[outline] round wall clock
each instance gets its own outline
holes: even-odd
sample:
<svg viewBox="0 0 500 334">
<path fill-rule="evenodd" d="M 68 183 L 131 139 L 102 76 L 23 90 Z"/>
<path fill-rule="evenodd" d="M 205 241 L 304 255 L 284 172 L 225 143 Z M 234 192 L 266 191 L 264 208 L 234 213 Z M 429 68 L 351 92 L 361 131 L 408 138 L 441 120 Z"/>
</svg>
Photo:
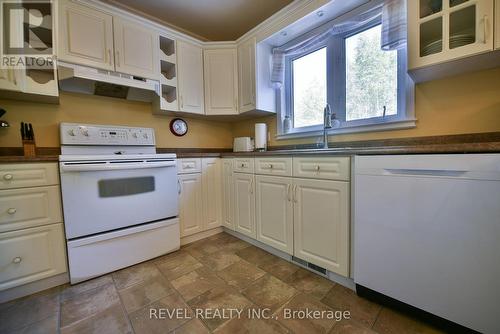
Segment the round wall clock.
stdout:
<svg viewBox="0 0 500 334">
<path fill-rule="evenodd" d="M 174 118 L 170 123 L 170 131 L 176 136 L 184 136 L 188 131 L 188 127 L 187 122 L 180 118 Z"/>
</svg>

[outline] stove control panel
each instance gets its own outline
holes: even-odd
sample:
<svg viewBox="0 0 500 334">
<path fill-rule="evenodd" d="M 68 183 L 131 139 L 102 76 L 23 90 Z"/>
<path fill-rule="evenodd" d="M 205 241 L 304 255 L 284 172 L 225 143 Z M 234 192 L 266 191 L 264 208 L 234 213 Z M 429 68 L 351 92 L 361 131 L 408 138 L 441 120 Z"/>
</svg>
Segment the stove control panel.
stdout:
<svg viewBox="0 0 500 334">
<path fill-rule="evenodd" d="M 155 146 L 155 141 L 154 130 L 150 128 L 121 127 L 117 126 L 95 125 L 66 123 L 60 123 L 60 137 L 62 145 L 102 145 L 125 146 Z"/>
</svg>

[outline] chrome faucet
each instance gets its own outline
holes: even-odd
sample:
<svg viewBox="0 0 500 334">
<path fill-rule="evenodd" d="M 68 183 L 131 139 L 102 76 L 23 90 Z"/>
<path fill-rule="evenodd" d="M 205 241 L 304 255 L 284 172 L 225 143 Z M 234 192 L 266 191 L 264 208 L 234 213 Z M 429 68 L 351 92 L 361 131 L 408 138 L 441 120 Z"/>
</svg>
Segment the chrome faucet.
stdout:
<svg viewBox="0 0 500 334">
<path fill-rule="evenodd" d="M 333 128 L 332 123 L 332 118 L 333 114 L 332 112 L 329 104 L 326 104 L 326 106 L 324 109 L 324 116 L 323 143 L 323 149 L 328 149 L 328 131 L 329 129 Z"/>
</svg>

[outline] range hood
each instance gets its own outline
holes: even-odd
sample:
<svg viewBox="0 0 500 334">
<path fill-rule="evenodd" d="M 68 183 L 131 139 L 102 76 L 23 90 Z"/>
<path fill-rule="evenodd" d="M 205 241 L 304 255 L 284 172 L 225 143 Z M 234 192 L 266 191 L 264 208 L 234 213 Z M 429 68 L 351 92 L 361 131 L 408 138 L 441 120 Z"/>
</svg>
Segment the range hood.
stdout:
<svg viewBox="0 0 500 334">
<path fill-rule="evenodd" d="M 160 87 L 158 81 L 135 77 L 130 75 L 67 63 L 58 61 L 58 68 L 59 87 L 63 91 L 120 98 L 136 101 L 152 102 L 154 99 L 158 99 Z"/>
</svg>

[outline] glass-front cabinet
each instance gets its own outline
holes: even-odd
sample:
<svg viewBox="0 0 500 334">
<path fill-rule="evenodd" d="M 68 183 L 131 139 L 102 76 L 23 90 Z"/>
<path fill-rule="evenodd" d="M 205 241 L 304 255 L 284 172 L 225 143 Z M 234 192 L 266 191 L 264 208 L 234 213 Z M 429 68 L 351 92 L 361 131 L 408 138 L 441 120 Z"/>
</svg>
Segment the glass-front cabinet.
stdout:
<svg viewBox="0 0 500 334">
<path fill-rule="evenodd" d="M 413 0 L 408 2 L 408 28 L 409 50 L 409 68 L 414 69 L 447 61 L 461 58 L 493 50 L 494 46 L 494 40 L 493 29 L 495 17 L 494 12 L 494 2 L 499 0 Z"/>
</svg>

